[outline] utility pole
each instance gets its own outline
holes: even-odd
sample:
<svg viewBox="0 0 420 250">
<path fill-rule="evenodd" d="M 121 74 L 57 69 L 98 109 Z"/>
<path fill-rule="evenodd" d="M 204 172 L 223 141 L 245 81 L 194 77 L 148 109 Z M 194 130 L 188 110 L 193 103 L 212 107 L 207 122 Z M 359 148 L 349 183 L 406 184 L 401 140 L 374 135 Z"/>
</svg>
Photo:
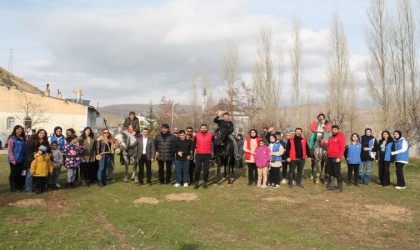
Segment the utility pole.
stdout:
<svg viewBox="0 0 420 250">
<path fill-rule="evenodd" d="M 9 61 L 8 70 L 11 74 L 13 70 L 13 56 L 14 50 L 12 49 L 10 49 Z"/>
</svg>

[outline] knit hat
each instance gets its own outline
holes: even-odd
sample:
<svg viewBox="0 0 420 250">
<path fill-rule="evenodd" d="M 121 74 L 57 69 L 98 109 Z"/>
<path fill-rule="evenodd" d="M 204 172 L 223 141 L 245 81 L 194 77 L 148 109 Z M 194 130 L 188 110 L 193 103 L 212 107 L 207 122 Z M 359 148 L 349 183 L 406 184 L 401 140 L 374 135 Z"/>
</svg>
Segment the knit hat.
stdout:
<svg viewBox="0 0 420 250">
<path fill-rule="evenodd" d="M 38 149 L 44 152 L 48 151 L 47 150 L 47 147 L 43 145 L 41 145 Z"/>
</svg>

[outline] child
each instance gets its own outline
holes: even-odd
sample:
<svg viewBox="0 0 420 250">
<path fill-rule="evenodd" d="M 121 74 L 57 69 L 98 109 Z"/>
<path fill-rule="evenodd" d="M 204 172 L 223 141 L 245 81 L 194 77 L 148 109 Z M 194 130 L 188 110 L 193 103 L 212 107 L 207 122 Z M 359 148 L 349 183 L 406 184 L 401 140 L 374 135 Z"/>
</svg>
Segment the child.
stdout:
<svg viewBox="0 0 420 250">
<path fill-rule="evenodd" d="M 255 150 L 255 154 L 254 156 L 255 162 L 258 172 L 258 176 L 257 187 L 267 188 L 267 175 L 269 164 L 271 157 L 270 155 L 271 153 L 270 149 L 266 146 L 262 140 L 258 142 L 258 146 Z M 261 185 L 261 180 L 263 181 Z"/>
<path fill-rule="evenodd" d="M 79 145 L 77 136 L 73 135 L 71 135 L 69 139 L 70 143 L 65 145 L 63 149 L 63 155 L 65 158 L 65 166 L 67 169 L 67 182 L 66 187 L 75 188 L 75 179 L 77 170 L 80 166 L 81 160 L 80 154 L 83 152 L 83 148 Z"/>
<path fill-rule="evenodd" d="M 278 138 L 274 135 L 270 135 L 269 140 L 270 141 L 269 148 L 271 152 L 270 154 L 271 156 L 270 165 L 271 169 L 270 170 L 271 186 L 275 188 L 279 188 L 280 186 L 280 167 L 282 167 L 282 156 L 284 153 L 284 149 Z"/>
<path fill-rule="evenodd" d="M 58 179 L 61 173 L 61 167 L 63 163 L 63 155 L 58 146 L 58 145 L 57 141 L 53 141 L 51 144 L 52 160 L 53 171 L 52 175 L 49 175 L 49 188 L 54 190 L 59 188 L 57 184 Z"/>
<path fill-rule="evenodd" d="M 352 176 L 352 172 L 354 171 L 355 185 L 358 186 L 359 165 L 361 164 L 361 154 L 362 146 L 359 141 L 359 136 L 357 133 L 353 133 L 351 137 L 351 142 L 348 146 L 347 144 L 344 155 L 347 161 L 348 171 L 348 176 L 347 185 L 351 185 Z"/>
<path fill-rule="evenodd" d="M 33 177 L 34 182 L 36 187 L 36 194 L 41 194 L 44 192 L 48 175 L 52 173 L 53 169 L 52 170 L 52 165 L 49 154 L 47 154 L 47 147 L 43 145 L 42 145 L 38 148 L 38 152 L 34 154 L 34 159 L 31 164 L 30 171 Z"/>
</svg>

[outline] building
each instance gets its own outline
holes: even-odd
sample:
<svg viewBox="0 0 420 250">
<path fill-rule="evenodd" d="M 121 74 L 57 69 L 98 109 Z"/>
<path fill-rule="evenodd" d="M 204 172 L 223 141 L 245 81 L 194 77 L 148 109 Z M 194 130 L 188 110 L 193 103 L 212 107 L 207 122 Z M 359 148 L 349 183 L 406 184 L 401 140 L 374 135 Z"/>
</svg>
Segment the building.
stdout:
<svg viewBox="0 0 420 250">
<path fill-rule="evenodd" d="M 88 126 L 95 130 L 97 126 L 97 120 L 100 120 L 100 115 L 98 111 L 87 102 L 79 97 L 75 99 L 63 99 L 60 91 L 58 89 L 56 97 L 51 96 L 48 83 L 44 92 L 42 91 L 0 67 L 0 137 L 3 142 L 11 133 L 15 125 L 23 125 L 27 130 L 44 128 L 48 134 L 52 133 L 55 126 L 61 126 L 64 130 L 68 128 L 72 128 L 79 132 Z"/>
</svg>

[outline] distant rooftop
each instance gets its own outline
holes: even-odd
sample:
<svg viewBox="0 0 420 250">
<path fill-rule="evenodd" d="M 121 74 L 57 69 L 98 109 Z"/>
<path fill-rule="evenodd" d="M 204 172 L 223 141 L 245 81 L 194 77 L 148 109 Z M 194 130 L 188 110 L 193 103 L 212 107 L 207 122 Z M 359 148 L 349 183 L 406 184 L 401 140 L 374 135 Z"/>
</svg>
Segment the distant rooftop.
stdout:
<svg viewBox="0 0 420 250">
<path fill-rule="evenodd" d="M 65 98 L 64 100 L 71 102 L 77 103 L 87 106 L 91 105 L 90 104 L 90 100 L 80 99 L 80 100 L 73 98 Z"/>
</svg>

